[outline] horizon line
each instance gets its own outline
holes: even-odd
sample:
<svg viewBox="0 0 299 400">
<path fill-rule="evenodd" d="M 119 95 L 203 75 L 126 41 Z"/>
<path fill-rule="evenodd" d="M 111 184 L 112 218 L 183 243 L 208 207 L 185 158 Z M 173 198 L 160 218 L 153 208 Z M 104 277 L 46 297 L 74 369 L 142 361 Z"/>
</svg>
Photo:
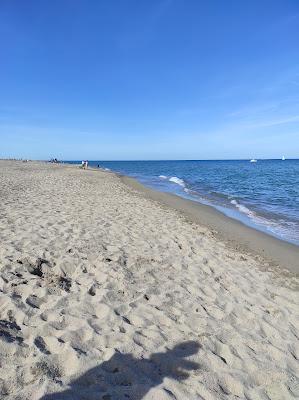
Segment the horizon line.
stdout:
<svg viewBox="0 0 299 400">
<path fill-rule="evenodd" d="M 282 158 L 252 158 L 248 157 L 246 158 L 226 158 L 204 159 L 97 159 L 93 159 L 83 158 L 91 162 L 149 162 L 181 161 L 191 161 L 189 162 L 196 161 L 247 161 L 252 159 L 256 159 L 258 161 L 262 161 L 279 160 L 283 161 Z M 16 157 L 3 157 L 5 158 L 0 157 L 0 160 L 9 161 L 24 161 L 22 160 L 47 162 L 52 160 L 56 158 L 58 161 L 65 162 L 80 162 L 84 159 L 58 159 L 57 157 L 53 157 L 45 159 L 32 158 L 20 157 L 22 158 Z M 299 157 L 295 158 L 285 158 L 284 161 L 299 160 Z"/>
<path fill-rule="evenodd" d="M 97 159 L 91 160 L 91 159 L 87 161 L 91 162 L 140 162 L 171 161 L 249 161 L 253 158 L 242 158 L 222 159 L 218 158 L 220 159 L 115 159 L 95 160 Z M 258 161 L 280 160 L 282 161 L 282 158 L 254 158 Z M 69 162 L 73 162 L 82 161 L 81 159 L 75 160 L 69 160 L 63 159 L 60 161 Z M 285 158 L 284 162 L 285 161 L 292 160 L 299 160 L 299 156 L 298 158 Z"/>
</svg>

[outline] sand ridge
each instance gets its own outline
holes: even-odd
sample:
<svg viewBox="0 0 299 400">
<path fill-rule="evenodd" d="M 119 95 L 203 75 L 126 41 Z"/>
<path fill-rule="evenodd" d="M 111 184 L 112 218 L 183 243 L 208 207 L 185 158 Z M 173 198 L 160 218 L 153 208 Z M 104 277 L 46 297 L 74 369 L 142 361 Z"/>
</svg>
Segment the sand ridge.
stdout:
<svg viewBox="0 0 299 400">
<path fill-rule="evenodd" d="M 262 260 L 233 250 L 217 239 L 211 230 L 188 222 L 176 211 L 162 206 L 123 184 L 116 175 L 100 171 L 82 170 L 76 167 L 33 163 L 1 162 L 0 253 L 0 393 L 2 399 L 56 399 L 250 399 L 292 399 L 299 396 L 299 318 L 298 279 L 292 275 L 280 277 L 265 268 Z"/>
</svg>

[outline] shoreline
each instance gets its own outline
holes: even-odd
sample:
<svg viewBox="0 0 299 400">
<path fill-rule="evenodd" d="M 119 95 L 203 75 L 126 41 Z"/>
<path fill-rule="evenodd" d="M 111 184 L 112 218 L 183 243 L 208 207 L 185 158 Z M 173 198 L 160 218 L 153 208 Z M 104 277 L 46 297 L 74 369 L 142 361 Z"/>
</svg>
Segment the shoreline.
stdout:
<svg viewBox="0 0 299 400">
<path fill-rule="evenodd" d="M 151 199 L 157 201 L 165 206 L 170 207 L 181 213 L 191 221 L 217 232 L 217 236 L 227 244 L 235 249 L 255 254 L 265 259 L 271 266 L 279 266 L 299 276 L 299 246 L 280 239 L 249 226 L 236 219 L 230 217 L 219 211 L 213 207 L 169 193 L 161 192 L 145 186 L 135 179 L 128 176 L 116 173 L 112 171 L 103 171 L 117 175 L 123 183 L 135 190 L 139 191 Z"/>
<path fill-rule="evenodd" d="M 174 160 L 167 161 L 159 160 L 155 161 L 90 161 L 95 168 L 98 164 L 104 169 L 108 168 L 115 172 L 137 179 L 142 184 L 154 190 L 175 194 L 181 197 L 211 206 L 231 218 L 236 219 L 246 225 L 299 247 L 298 207 L 296 207 L 296 196 L 291 187 L 296 187 L 296 173 L 299 167 L 298 160 L 292 160 L 288 163 L 283 163 L 279 160 L 270 160 L 263 165 L 253 166 L 243 160 L 211 160 L 210 164 L 206 161 L 198 160 L 194 161 Z M 271 175 L 271 180 L 266 178 Z"/>
</svg>

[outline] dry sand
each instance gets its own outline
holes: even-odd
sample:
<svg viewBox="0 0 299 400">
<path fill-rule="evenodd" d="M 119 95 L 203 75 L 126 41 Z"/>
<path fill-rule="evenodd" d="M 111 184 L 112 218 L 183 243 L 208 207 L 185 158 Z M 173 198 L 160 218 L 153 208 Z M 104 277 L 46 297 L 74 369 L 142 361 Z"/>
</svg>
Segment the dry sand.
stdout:
<svg viewBox="0 0 299 400">
<path fill-rule="evenodd" d="M 221 399 L 278 400 L 299 398 L 299 303 L 298 280 L 293 273 L 282 273 L 259 256 L 235 249 L 223 241 L 210 228 L 191 222 L 176 210 L 165 206 L 123 183 L 115 174 L 67 166 L 0 161 L 0 238 L 0 398 L 13 400 L 104 399 L 162 399 Z"/>
</svg>

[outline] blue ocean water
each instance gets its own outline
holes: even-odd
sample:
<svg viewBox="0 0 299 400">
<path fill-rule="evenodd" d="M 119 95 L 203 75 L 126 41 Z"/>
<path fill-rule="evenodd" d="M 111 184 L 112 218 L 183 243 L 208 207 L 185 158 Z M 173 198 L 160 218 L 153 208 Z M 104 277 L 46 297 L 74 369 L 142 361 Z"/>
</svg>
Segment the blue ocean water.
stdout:
<svg viewBox="0 0 299 400">
<path fill-rule="evenodd" d="M 259 160 L 255 163 L 251 163 L 247 160 L 238 160 L 228 161 L 223 161 L 94 161 L 89 164 L 121 173 L 135 178 L 143 184 L 154 189 L 179 195 L 214 207 L 229 216 L 237 219 L 248 225 L 252 226 L 289 242 L 299 245 L 299 160 Z"/>
</svg>

